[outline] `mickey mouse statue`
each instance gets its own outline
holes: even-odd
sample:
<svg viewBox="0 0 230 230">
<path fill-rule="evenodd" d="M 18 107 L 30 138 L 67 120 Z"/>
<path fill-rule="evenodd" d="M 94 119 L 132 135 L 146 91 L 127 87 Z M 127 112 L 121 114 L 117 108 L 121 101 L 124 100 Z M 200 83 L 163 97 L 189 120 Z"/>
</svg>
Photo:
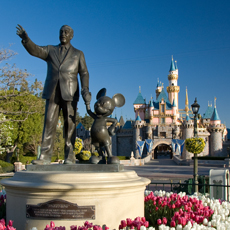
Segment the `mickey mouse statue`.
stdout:
<svg viewBox="0 0 230 230">
<path fill-rule="evenodd" d="M 116 94 L 111 98 L 106 96 L 106 89 L 102 88 L 98 93 L 96 97 L 97 101 L 94 105 L 95 114 L 91 111 L 89 102 L 85 105 L 88 113 L 94 120 L 93 124 L 91 128 L 91 135 L 92 143 L 95 147 L 98 152 L 100 157 L 92 156 L 89 161 L 93 164 L 102 163 L 106 163 L 104 154 L 102 153 L 104 149 L 107 154 L 107 164 L 119 164 L 120 162 L 116 156 L 112 156 L 111 145 L 111 140 L 110 136 L 115 135 L 115 128 L 118 121 L 116 119 L 108 117 L 113 112 L 115 107 L 122 107 L 125 103 L 125 97 L 121 94 Z M 113 124 L 107 129 L 106 122 L 110 122 Z"/>
</svg>

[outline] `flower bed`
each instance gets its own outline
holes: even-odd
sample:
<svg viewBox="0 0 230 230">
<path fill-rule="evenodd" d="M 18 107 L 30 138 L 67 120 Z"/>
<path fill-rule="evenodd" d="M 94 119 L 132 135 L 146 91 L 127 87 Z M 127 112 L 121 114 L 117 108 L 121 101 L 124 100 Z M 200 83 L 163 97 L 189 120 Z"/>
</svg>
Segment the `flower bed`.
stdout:
<svg viewBox="0 0 230 230">
<path fill-rule="evenodd" d="M 160 230 L 188 230 L 215 229 L 219 229 L 223 230 L 228 229 L 230 230 L 230 219 L 229 215 L 230 211 L 230 204 L 229 202 L 211 199 L 206 196 L 198 196 L 194 195 L 192 196 L 188 196 L 184 193 L 174 194 L 176 193 L 167 193 L 163 191 L 156 191 L 155 193 L 151 192 L 145 197 L 145 212 L 146 220 L 149 221 L 150 226 L 156 227 Z"/>
</svg>

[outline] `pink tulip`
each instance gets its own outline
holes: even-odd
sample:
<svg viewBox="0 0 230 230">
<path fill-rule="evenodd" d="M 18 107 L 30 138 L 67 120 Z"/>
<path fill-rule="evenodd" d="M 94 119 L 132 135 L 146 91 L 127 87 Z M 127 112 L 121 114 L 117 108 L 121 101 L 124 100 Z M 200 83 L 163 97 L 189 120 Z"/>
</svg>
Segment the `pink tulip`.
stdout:
<svg viewBox="0 0 230 230">
<path fill-rule="evenodd" d="M 197 216 L 199 215 L 195 216 L 194 220 L 196 220 L 194 221 L 198 223 L 199 221 L 199 216 Z"/>
<path fill-rule="evenodd" d="M 155 209 L 157 212 L 159 208 L 157 207 L 155 207 Z"/>
<path fill-rule="evenodd" d="M 74 225 L 70 226 L 70 229 L 73 230 L 77 230 L 77 225 Z"/>
<path fill-rule="evenodd" d="M 129 218 L 126 219 L 127 223 L 127 226 L 130 227 L 132 225 L 133 221 Z"/>
<path fill-rule="evenodd" d="M 109 227 L 105 226 L 105 230 L 109 230 Z"/>
<path fill-rule="evenodd" d="M 122 229 L 123 229 L 121 225 L 119 225 L 119 230 Z"/>
<path fill-rule="evenodd" d="M 141 220 L 141 218 L 140 217 L 136 217 L 134 220 L 140 222 Z"/>
<path fill-rule="evenodd" d="M 167 223 L 167 218 L 165 217 L 163 217 L 162 222 L 165 226 Z"/>
<path fill-rule="evenodd" d="M 8 225 L 11 226 L 13 226 L 13 221 L 11 220 L 10 219 Z"/>
<path fill-rule="evenodd" d="M 54 228 L 55 226 L 55 224 L 52 220 L 50 223 L 50 227 Z"/>
<path fill-rule="evenodd" d="M 4 227 L 5 225 L 5 220 L 3 219 L 1 219 L 0 222 Z"/>
<path fill-rule="evenodd" d="M 147 229 L 149 227 L 149 223 L 150 222 L 146 221 L 145 220 L 144 225 Z"/>
<path fill-rule="evenodd" d="M 137 227 L 137 230 L 140 230 L 141 226 L 141 223 L 138 223 L 136 227 Z"/>
<path fill-rule="evenodd" d="M 176 222 L 172 220 L 170 224 L 171 227 L 175 227 L 176 226 Z"/>
<path fill-rule="evenodd" d="M 161 225 L 162 223 L 161 219 L 158 219 L 157 222 L 158 225 Z"/>
<path fill-rule="evenodd" d="M 182 226 L 185 226 L 187 221 L 186 220 L 186 219 L 182 217 L 181 220 L 182 218 Z"/>
<path fill-rule="evenodd" d="M 126 222 L 127 221 L 123 220 L 121 222 L 121 227 L 124 228 L 127 226 Z"/>
</svg>

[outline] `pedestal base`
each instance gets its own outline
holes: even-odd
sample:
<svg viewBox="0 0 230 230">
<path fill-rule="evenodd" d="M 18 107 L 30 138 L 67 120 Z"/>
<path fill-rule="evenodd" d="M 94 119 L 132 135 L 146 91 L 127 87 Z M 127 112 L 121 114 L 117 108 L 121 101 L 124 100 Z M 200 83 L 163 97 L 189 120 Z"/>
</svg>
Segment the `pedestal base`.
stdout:
<svg viewBox="0 0 230 230">
<path fill-rule="evenodd" d="M 138 216 L 144 216 L 144 191 L 146 186 L 150 183 L 149 179 L 138 177 L 135 171 L 126 171 L 124 170 L 116 172 L 102 172 L 90 171 L 86 172 L 76 171 L 25 171 L 17 172 L 14 177 L 0 181 L 5 188 L 7 195 L 7 220 L 14 220 L 14 226 L 18 230 L 28 230 L 34 227 L 41 230 L 53 220 L 57 226 L 65 226 L 67 230 L 72 225 L 82 225 L 87 220 L 93 223 L 101 226 L 106 225 L 112 229 L 118 229 L 121 220 L 128 218 L 134 218 Z M 87 218 L 83 218 L 82 213 L 76 215 L 77 210 L 73 216 L 65 217 L 64 214 L 68 212 L 64 203 L 70 203 L 80 207 L 85 206 L 86 208 L 93 207 L 94 216 L 89 214 Z M 32 218 L 28 213 L 28 208 L 33 206 L 38 207 L 39 203 L 43 205 L 42 215 L 39 217 L 39 210 L 33 209 L 38 213 Z M 57 207 L 62 209 L 61 219 L 57 218 L 55 210 Z M 51 203 L 54 210 L 45 209 L 44 203 Z M 61 200 L 62 206 L 54 206 L 57 200 Z M 47 217 L 43 217 L 47 210 Z"/>
</svg>

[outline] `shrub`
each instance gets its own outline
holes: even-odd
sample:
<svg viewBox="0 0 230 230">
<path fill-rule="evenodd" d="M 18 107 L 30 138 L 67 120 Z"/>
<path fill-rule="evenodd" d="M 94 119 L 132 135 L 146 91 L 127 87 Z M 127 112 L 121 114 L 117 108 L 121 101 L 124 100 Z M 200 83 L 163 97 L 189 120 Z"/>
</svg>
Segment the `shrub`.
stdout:
<svg viewBox="0 0 230 230">
<path fill-rule="evenodd" d="M 205 144 L 204 140 L 201 138 L 187 138 L 185 141 L 186 150 L 189 152 L 193 153 L 194 154 L 199 154 L 204 150 Z"/>
</svg>

